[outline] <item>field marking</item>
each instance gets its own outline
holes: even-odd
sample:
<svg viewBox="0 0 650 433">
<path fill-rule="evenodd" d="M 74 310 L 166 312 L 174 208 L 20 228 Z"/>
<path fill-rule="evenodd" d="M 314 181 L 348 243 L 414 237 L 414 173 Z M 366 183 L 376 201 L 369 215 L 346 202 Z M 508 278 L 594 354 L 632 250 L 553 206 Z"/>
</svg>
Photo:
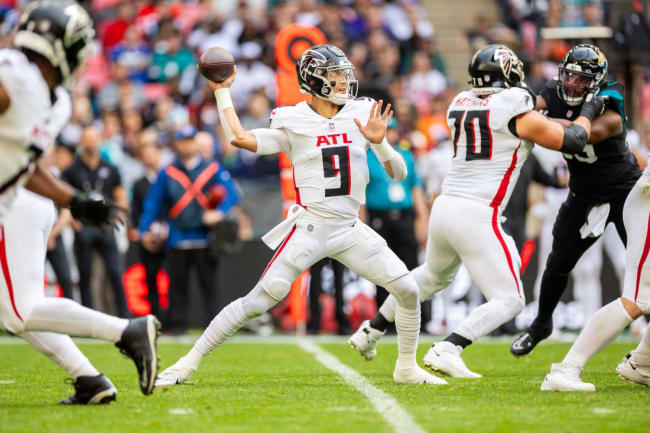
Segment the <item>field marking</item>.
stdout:
<svg viewBox="0 0 650 433">
<path fill-rule="evenodd" d="M 317 360 L 327 368 L 337 373 L 350 385 L 367 397 L 380 415 L 391 425 L 396 433 L 425 433 L 425 430 L 413 420 L 410 414 L 402 408 L 394 398 L 374 386 L 363 376 L 353 369 L 345 365 L 336 357 L 323 349 L 311 340 L 303 339 L 297 339 L 296 344 L 302 349 L 308 353 L 312 354 Z"/>
</svg>

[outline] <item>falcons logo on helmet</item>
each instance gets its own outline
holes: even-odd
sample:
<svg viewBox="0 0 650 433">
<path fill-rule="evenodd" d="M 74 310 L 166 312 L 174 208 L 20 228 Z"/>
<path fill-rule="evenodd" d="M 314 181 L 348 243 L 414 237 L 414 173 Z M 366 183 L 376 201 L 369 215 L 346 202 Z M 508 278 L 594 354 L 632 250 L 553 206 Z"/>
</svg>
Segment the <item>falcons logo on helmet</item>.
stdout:
<svg viewBox="0 0 650 433">
<path fill-rule="evenodd" d="M 507 49 L 502 48 L 498 49 L 494 52 L 494 60 L 499 62 L 500 65 L 504 75 L 508 80 L 510 78 L 510 74 L 512 67 L 513 59 L 515 55 L 512 51 Z"/>
</svg>

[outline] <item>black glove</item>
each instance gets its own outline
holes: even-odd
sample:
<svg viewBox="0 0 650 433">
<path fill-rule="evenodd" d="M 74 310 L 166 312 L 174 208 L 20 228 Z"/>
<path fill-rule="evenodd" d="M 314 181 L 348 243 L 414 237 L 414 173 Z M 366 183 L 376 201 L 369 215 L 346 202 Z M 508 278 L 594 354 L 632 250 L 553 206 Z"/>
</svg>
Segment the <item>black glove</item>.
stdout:
<svg viewBox="0 0 650 433">
<path fill-rule="evenodd" d="M 606 105 L 606 98 L 597 95 L 599 89 L 597 88 L 595 89 L 591 89 L 587 94 L 580 113 L 580 116 L 583 116 L 587 118 L 591 121 L 596 117 L 600 115 L 605 111 Z"/>
<path fill-rule="evenodd" d="M 92 191 L 88 193 L 82 192 L 77 192 L 71 201 L 69 206 L 73 217 L 85 223 L 98 226 L 109 225 L 116 228 L 118 223 L 123 223 L 122 219 L 117 214 L 118 210 L 125 210 L 115 205 L 113 201 L 104 197 L 100 192 Z"/>
</svg>

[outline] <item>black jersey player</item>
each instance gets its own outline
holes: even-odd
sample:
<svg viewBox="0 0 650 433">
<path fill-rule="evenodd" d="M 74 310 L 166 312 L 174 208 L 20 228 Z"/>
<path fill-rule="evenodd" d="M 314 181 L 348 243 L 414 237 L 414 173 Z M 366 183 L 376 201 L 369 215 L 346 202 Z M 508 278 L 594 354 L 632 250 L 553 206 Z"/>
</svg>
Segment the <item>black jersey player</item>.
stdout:
<svg viewBox="0 0 650 433">
<path fill-rule="evenodd" d="M 599 95 L 607 98 L 607 110 L 593 122 L 588 144 L 581 155 L 564 155 L 570 172 L 569 195 L 560 210 L 554 225 L 552 250 L 548 258 L 541 285 L 538 315 L 526 331 L 515 339 L 511 347 L 511 353 L 516 356 L 527 355 L 542 340 L 552 333 L 552 315 L 566 287 L 569 274 L 581 256 L 599 237 L 605 224 L 614 223 L 622 240 L 626 244 L 626 235 L 622 214 L 625 199 L 642 172 L 626 143 L 626 121 L 624 109 L 623 86 L 607 78 L 607 60 L 599 48 L 593 45 L 581 44 L 571 49 L 562 60 L 557 78 L 549 80 L 537 98 L 537 110 L 548 110 L 548 116 L 566 126 L 579 115 L 580 108 L 588 92 L 599 89 Z"/>
</svg>

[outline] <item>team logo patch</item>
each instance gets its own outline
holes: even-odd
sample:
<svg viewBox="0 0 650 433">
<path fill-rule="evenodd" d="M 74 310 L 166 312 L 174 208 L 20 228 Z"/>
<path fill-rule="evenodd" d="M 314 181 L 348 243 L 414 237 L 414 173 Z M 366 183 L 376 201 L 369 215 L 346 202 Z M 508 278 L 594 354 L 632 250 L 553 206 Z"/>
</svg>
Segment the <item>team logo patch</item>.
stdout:
<svg viewBox="0 0 650 433">
<path fill-rule="evenodd" d="M 516 55 L 511 50 L 503 48 L 499 48 L 494 53 L 494 60 L 498 61 L 505 77 L 509 79 L 513 64 L 516 60 Z"/>
</svg>

